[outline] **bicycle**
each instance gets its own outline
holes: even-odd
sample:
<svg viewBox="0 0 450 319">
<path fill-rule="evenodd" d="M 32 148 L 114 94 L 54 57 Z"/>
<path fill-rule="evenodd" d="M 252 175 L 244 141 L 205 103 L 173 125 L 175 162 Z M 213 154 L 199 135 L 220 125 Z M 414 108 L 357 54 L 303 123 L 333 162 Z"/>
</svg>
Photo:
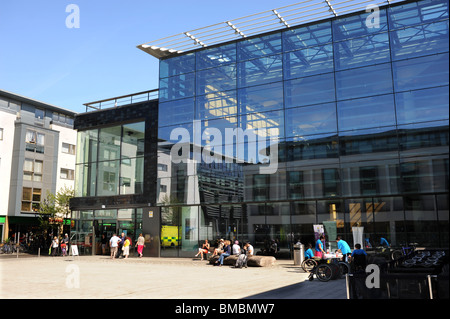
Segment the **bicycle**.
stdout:
<svg viewBox="0 0 450 319">
<path fill-rule="evenodd" d="M 397 260 L 401 258 L 402 257 L 411 255 L 416 249 L 417 243 L 411 243 L 407 246 L 401 246 L 401 248 L 400 249 L 396 249 L 391 252 L 391 260 Z"/>
</svg>

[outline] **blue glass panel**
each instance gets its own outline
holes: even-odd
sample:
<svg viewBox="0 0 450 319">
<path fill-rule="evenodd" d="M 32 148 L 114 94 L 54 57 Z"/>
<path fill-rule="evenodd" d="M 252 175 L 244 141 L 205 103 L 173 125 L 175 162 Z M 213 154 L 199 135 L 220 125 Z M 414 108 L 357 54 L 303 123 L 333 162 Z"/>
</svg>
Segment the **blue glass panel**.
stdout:
<svg viewBox="0 0 450 319">
<path fill-rule="evenodd" d="M 238 63 L 238 87 L 242 87 L 258 85 L 282 80 L 282 55 L 276 55 L 274 56 L 269 56 L 244 62 Z"/>
<path fill-rule="evenodd" d="M 158 129 L 158 139 L 160 143 L 158 147 L 162 150 L 167 150 L 166 147 L 169 147 L 173 143 L 181 142 L 183 138 L 187 140 L 185 141 L 191 143 L 193 142 L 193 123 L 186 123 L 172 126 L 160 127 Z M 175 134 L 181 132 L 176 130 L 178 129 L 182 130 L 182 135 Z M 170 138 L 173 132 L 173 139 Z M 170 142 L 169 144 L 166 142 Z"/>
<path fill-rule="evenodd" d="M 201 144 L 202 146 L 214 144 L 212 145 L 219 145 L 222 147 L 227 144 L 233 143 L 235 141 L 226 141 L 226 129 L 230 129 L 235 130 L 238 126 L 238 121 L 237 117 L 227 117 L 229 118 L 215 119 L 210 120 L 208 119 L 201 121 L 201 135 L 202 139 Z"/>
<path fill-rule="evenodd" d="M 448 19 L 448 0 L 426 0 L 422 1 L 417 1 L 389 8 L 389 22 L 391 30 L 419 24 L 428 23 L 444 19 Z"/>
<path fill-rule="evenodd" d="M 438 120 L 449 119 L 449 87 L 447 86 L 442 87 L 405 92 L 396 94 L 396 100 L 397 118 L 398 124 L 403 124 Z"/>
<path fill-rule="evenodd" d="M 376 10 L 373 13 L 370 9 L 369 11 L 364 13 L 334 20 L 333 21 L 333 39 L 336 43 L 336 41 L 344 40 L 357 37 L 388 31 L 386 12 L 386 9 Z"/>
<path fill-rule="evenodd" d="M 398 159 L 398 143 L 396 127 L 392 126 L 393 127 L 374 128 L 370 129 L 349 131 L 339 133 L 339 140 L 340 146 L 341 162 L 357 162 L 363 160 L 374 160 L 374 153 L 381 153 L 384 155 L 379 159 Z"/>
<path fill-rule="evenodd" d="M 339 157 L 337 135 L 323 134 L 318 135 L 304 136 L 298 137 L 294 137 L 288 138 L 286 142 L 287 151 L 287 161 L 293 161 L 314 159 L 325 158 L 335 158 Z"/>
<path fill-rule="evenodd" d="M 237 53 L 238 51 L 238 60 L 242 61 L 250 59 L 257 58 L 268 55 L 273 55 L 282 52 L 282 48 L 281 33 L 280 32 L 269 35 L 255 38 L 254 38 L 238 42 Z"/>
<path fill-rule="evenodd" d="M 335 62 L 336 70 L 340 70 L 365 66 L 382 63 L 389 62 L 390 60 L 389 37 L 387 32 L 384 33 L 376 34 L 335 43 Z"/>
<path fill-rule="evenodd" d="M 196 100 L 197 110 L 197 119 L 208 119 L 225 117 L 237 115 L 237 95 L 236 91 L 228 91 L 226 92 L 216 92 L 212 93 L 202 96 L 197 96 Z"/>
<path fill-rule="evenodd" d="M 208 68 L 215 67 L 236 62 L 236 43 L 229 44 L 220 46 L 199 51 L 196 54 L 197 62 L 196 66 L 197 70 L 205 69 Z"/>
<path fill-rule="evenodd" d="M 284 113 L 281 109 L 277 111 L 275 111 L 260 113 L 253 113 L 249 114 L 239 117 L 239 126 L 244 130 L 253 130 L 254 133 L 263 136 L 267 138 L 280 138 L 284 137 Z"/>
<path fill-rule="evenodd" d="M 449 53 L 441 54 L 418 58 L 395 62 L 393 62 L 394 85 L 397 92 L 437 86 L 449 84 Z"/>
<path fill-rule="evenodd" d="M 203 70 L 197 72 L 196 94 L 199 95 L 206 94 L 211 92 L 220 91 L 224 91 L 236 89 L 236 64 L 231 64 L 215 68 Z"/>
<path fill-rule="evenodd" d="M 239 111 L 241 115 L 242 114 L 258 112 L 262 112 L 279 109 L 283 108 L 283 82 L 278 82 L 276 83 L 272 83 L 267 85 L 263 85 L 255 87 L 251 87 L 238 90 Z"/>
<path fill-rule="evenodd" d="M 337 106 L 338 112 L 338 123 L 339 131 L 352 130 L 366 128 L 371 128 L 385 126 L 395 125 L 395 115 L 394 98 L 392 94 L 387 95 L 366 98 L 349 100 L 341 102 L 338 102 Z"/>
<path fill-rule="evenodd" d="M 392 59 L 397 60 L 427 55 L 437 53 L 447 52 L 449 49 L 449 24 L 448 20 L 443 22 L 438 22 L 430 24 L 420 25 L 404 29 L 397 30 L 390 32 L 392 52 Z"/>
<path fill-rule="evenodd" d="M 325 104 L 295 108 L 285 110 L 286 137 L 299 136 L 327 133 L 335 133 L 337 130 L 336 107 L 336 103 L 327 103 Z"/>
<path fill-rule="evenodd" d="M 398 126 L 398 134 L 400 143 L 401 156 L 406 157 L 439 155 L 448 153 L 449 141 L 449 123 L 447 119 L 446 121 L 438 121 L 405 125 Z"/>
<path fill-rule="evenodd" d="M 391 64 L 387 63 L 378 65 L 336 72 L 336 87 L 338 100 L 342 100 L 347 99 L 368 96 L 382 94 L 392 93 L 393 90 L 392 85 Z"/>
<path fill-rule="evenodd" d="M 190 97 L 194 96 L 195 77 L 195 73 L 189 73 L 168 78 L 160 79 L 159 97 L 159 101 L 161 102 Z"/>
<path fill-rule="evenodd" d="M 163 78 L 178 75 L 185 73 L 193 72 L 195 69 L 195 56 L 194 52 L 189 54 L 183 55 L 163 60 L 160 61 L 160 78 Z"/>
<path fill-rule="evenodd" d="M 312 47 L 301 50 L 289 52 L 284 54 L 284 80 L 324 73 L 333 72 L 333 49 L 332 44 L 318 47 Z"/>
<path fill-rule="evenodd" d="M 284 52 L 290 51 L 292 50 L 303 49 L 310 46 L 316 46 L 324 44 L 331 43 L 332 39 L 331 22 L 327 22 L 288 30 L 282 33 L 283 41 L 283 46 Z"/>
<path fill-rule="evenodd" d="M 159 115 L 158 126 L 164 126 L 173 125 L 181 123 L 192 122 L 194 118 L 194 98 L 188 98 L 174 101 L 166 102 L 159 103 Z"/>
<path fill-rule="evenodd" d="M 293 80 L 285 81 L 285 107 L 287 108 L 300 106 L 335 101 L 335 93 L 334 76 L 333 72 L 328 74 L 319 75 Z"/>
</svg>

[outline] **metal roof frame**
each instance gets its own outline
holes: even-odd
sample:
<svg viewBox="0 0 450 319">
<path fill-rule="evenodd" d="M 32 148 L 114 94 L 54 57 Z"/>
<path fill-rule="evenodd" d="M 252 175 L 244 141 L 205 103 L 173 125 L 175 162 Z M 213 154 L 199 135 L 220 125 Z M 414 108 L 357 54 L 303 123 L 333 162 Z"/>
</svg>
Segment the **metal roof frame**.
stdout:
<svg viewBox="0 0 450 319">
<path fill-rule="evenodd" d="M 376 5 L 381 6 L 398 2 L 402 2 L 406 0 L 307 0 L 290 5 L 266 11 L 188 31 L 139 45 L 137 47 L 147 53 L 159 59 L 210 46 L 277 30 L 290 28 L 296 26 L 324 19 L 332 18 L 354 12 L 365 10 L 370 6 Z"/>
</svg>

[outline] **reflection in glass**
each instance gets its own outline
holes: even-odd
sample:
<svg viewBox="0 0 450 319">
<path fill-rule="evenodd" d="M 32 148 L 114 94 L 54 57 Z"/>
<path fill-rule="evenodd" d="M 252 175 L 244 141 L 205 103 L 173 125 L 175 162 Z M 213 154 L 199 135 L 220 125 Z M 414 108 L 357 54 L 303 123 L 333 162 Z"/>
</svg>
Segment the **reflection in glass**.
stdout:
<svg viewBox="0 0 450 319">
<path fill-rule="evenodd" d="M 327 74 L 319 75 L 303 78 L 293 80 L 285 81 L 285 107 L 288 108 L 307 105 L 330 102 L 335 100 L 335 90 L 334 73 L 329 73 Z"/>
<path fill-rule="evenodd" d="M 263 112 L 272 110 L 283 109 L 283 83 L 279 82 L 275 83 L 242 89 L 241 88 L 238 92 L 239 110 L 240 114 L 244 114 L 258 112 Z"/>
<path fill-rule="evenodd" d="M 366 67 L 336 72 L 336 82 L 337 96 L 339 100 L 375 95 L 390 93 L 393 91 L 392 84 L 391 65 L 389 63 Z"/>
<path fill-rule="evenodd" d="M 343 18 L 339 18 L 333 21 L 333 39 L 336 43 L 336 41 L 344 40 L 357 37 L 366 36 L 371 34 L 385 32 L 388 30 L 386 13 L 385 9 L 378 10 L 376 15 L 373 14 L 373 7 L 372 10 L 368 10 L 364 13 Z"/>
<path fill-rule="evenodd" d="M 207 94 L 212 92 L 232 90 L 236 89 L 236 64 L 232 64 L 204 70 L 196 72 L 196 94 L 199 95 Z"/>
<path fill-rule="evenodd" d="M 337 103 L 338 115 L 338 123 L 339 131 L 352 130 L 367 128 L 373 128 L 383 126 L 391 126 L 396 124 L 394 98 L 392 94 L 386 95 L 366 98 L 349 100 L 340 102 Z M 376 110 L 375 114 L 372 112 Z"/>
<path fill-rule="evenodd" d="M 284 54 L 284 78 L 285 80 L 318 74 L 332 72 L 334 67 L 333 56 L 333 49 L 332 44 L 318 47 L 311 47 L 306 49 L 294 51 Z"/>
<path fill-rule="evenodd" d="M 398 124 L 405 124 L 417 122 L 434 121 L 438 120 L 449 119 L 449 87 L 447 86 L 440 87 L 399 93 L 396 94 L 396 107 Z"/>
<path fill-rule="evenodd" d="M 267 55 L 271 55 L 281 53 L 282 48 L 281 39 L 281 33 L 276 33 L 270 35 L 253 38 L 238 42 L 238 57 L 239 61 L 250 60 L 248 59 L 258 58 Z"/>
<path fill-rule="evenodd" d="M 336 103 L 326 103 L 328 104 L 317 105 L 287 109 L 285 111 L 286 132 L 286 136 L 300 136 L 333 132 L 337 132 L 336 111 Z"/>
<path fill-rule="evenodd" d="M 282 80 L 282 75 L 283 71 L 282 66 L 282 54 L 273 56 L 269 56 L 238 63 L 238 87 L 240 88 L 249 86 L 253 86 Z"/>
<path fill-rule="evenodd" d="M 322 23 L 314 24 L 307 26 L 303 26 L 296 28 L 292 28 L 282 32 L 283 40 L 283 46 L 284 52 L 300 49 L 312 46 L 316 46 L 329 43 L 332 41 L 331 22 L 326 22 Z"/>
<path fill-rule="evenodd" d="M 418 58 L 415 58 L 402 61 L 393 62 L 393 69 L 394 83 L 396 92 L 405 91 L 449 84 L 449 53 L 440 54 Z"/>
</svg>

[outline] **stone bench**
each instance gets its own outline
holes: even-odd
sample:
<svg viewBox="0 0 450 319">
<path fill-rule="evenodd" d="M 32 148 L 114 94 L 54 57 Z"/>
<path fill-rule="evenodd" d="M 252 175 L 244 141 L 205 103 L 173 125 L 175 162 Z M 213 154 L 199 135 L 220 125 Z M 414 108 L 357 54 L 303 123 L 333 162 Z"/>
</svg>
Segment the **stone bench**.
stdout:
<svg viewBox="0 0 450 319">
<path fill-rule="evenodd" d="M 275 257 L 271 256 L 252 256 L 248 258 L 247 265 L 250 267 L 269 267 L 274 265 L 276 260 Z M 236 263 L 238 256 L 236 255 L 232 255 L 225 258 L 223 264 L 226 265 L 234 266 Z M 209 264 L 214 264 L 219 258 L 219 256 L 214 256 L 209 259 Z"/>
</svg>

